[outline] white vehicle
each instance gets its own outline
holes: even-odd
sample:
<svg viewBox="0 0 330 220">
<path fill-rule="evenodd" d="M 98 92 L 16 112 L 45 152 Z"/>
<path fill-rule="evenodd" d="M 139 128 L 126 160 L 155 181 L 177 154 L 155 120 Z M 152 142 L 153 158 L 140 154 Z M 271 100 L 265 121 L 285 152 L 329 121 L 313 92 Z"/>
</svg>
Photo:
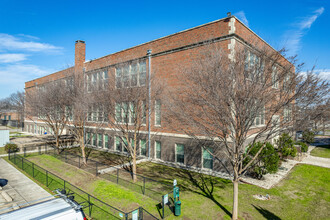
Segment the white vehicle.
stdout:
<svg viewBox="0 0 330 220">
<path fill-rule="evenodd" d="M 50 220 L 87 220 L 82 210 L 82 207 L 73 200 L 73 197 L 68 197 L 65 193 L 65 189 L 64 191 L 56 190 L 58 198 L 53 197 L 49 200 L 32 205 L 16 210 L 0 215 L 0 220 L 28 220 L 32 219 L 37 220 L 41 219 Z"/>
</svg>

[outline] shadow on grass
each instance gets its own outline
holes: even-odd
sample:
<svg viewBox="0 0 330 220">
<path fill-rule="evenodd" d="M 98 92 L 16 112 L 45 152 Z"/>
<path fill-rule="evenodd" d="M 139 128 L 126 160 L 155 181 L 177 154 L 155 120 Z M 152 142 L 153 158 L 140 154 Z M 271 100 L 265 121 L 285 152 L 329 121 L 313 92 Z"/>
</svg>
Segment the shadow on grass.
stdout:
<svg viewBox="0 0 330 220">
<path fill-rule="evenodd" d="M 268 210 L 263 208 L 259 206 L 257 207 L 253 205 L 254 208 L 267 219 L 276 220 L 281 220 L 281 218 L 280 218 L 273 213 L 269 211 Z"/>
</svg>

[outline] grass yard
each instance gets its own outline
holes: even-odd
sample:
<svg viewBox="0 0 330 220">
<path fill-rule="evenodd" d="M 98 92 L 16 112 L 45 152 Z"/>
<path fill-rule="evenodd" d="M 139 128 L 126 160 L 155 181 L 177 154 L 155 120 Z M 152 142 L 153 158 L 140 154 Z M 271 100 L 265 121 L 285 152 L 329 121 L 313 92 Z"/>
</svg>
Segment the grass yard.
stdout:
<svg viewBox="0 0 330 220">
<path fill-rule="evenodd" d="M 310 154 L 313 156 L 326 158 L 330 158 L 330 145 L 326 145 L 322 146 L 318 146 L 313 149 Z"/>
<path fill-rule="evenodd" d="M 252 185 L 242 184 L 239 185 L 239 213 L 240 219 L 329 219 L 330 213 L 329 206 L 330 208 L 330 169 L 307 165 L 298 165 L 291 172 L 279 185 L 269 190 L 263 189 Z M 228 180 L 209 176 L 152 163 L 143 163 L 138 165 L 138 172 L 163 182 L 172 183 L 173 179 L 177 179 L 180 187 L 180 199 L 182 203 L 182 213 L 180 217 L 171 216 L 166 219 L 230 219 L 232 208 L 232 183 Z M 158 202 L 142 195 L 78 169 L 59 160 L 49 155 L 41 155 L 39 156 L 29 157 L 28 159 L 51 171 L 75 185 L 116 207 L 127 210 L 131 210 L 140 205 L 159 218 L 159 215 L 156 206 Z M 272 199 L 265 201 L 257 200 L 252 197 L 257 194 L 265 195 L 269 194 Z"/>
<path fill-rule="evenodd" d="M 5 147 L 0 147 L 0 155 L 5 154 L 7 154 L 6 150 L 5 152 Z"/>
</svg>

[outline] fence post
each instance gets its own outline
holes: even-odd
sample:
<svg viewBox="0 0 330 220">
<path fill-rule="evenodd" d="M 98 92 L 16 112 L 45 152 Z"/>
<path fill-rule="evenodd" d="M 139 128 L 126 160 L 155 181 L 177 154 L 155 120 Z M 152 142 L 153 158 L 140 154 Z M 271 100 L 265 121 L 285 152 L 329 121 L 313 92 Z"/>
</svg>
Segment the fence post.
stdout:
<svg viewBox="0 0 330 220">
<path fill-rule="evenodd" d="M 34 163 L 32 163 L 32 169 L 33 179 L 34 177 Z"/>
<path fill-rule="evenodd" d="M 24 170 L 23 163 L 23 159 L 25 158 L 21 157 L 21 162 L 22 170 Z"/>
<path fill-rule="evenodd" d="M 14 152 L 14 162 L 16 166 L 16 152 Z"/>
<path fill-rule="evenodd" d="M 26 157 L 26 147 L 23 148 L 24 153 L 24 157 Z"/>
<path fill-rule="evenodd" d="M 125 213 L 125 220 L 128 220 L 128 215 L 129 214 Z"/>
<path fill-rule="evenodd" d="M 9 148 L 8 153 L 8 160 L 10 160 L 10 158 L 11 150 Z"/>
<path fill-rule="evenodd" d="M 162 197 L 162 219 L 164 219 L 164 204 L 165 206 L 164 201 L 164 194 Z"/>
<path fill-rule="evenodd" d="M 41 152 L 41 146 L 38 146 L 39 154 L 40 156 Z"/>
<path fill-rule="evenodd" d="M 46 148 L 48 148 L 46 144 L 45 146 L 45 153 L 47 154 L 48 153 L 48 149 Z"/>
<path fill-rule="evenodd" d="M 91 207 L 90 198 L 90 194 L 88 194 L 88 198 L 89 208 L 89 216 L 91 219 Z"/>
<path fill-rule="evenodd" d="M 119 175 L 119 169 L 117 167 L 117 183 L 118 185 Z"/>
<path fill-rule="evenodd" d="M 66 181 L 64 179 L 64 191 L 66 188 Z"/>
<path fill-rule="evenodd" d="M 46 185 L 48 188 L 48 171 L 46 169 Z"/>
<path fill-rule="evenodd" d="M 145 177 L 143 177 L 143 194 L 145 194 Z"/>
<path fill-rule="evenodd" d="M 67 153 L 68 152 L 64 151 L 65 161 L 67 164 Z"/>
<path fill-rule="evenodd" d="M 96 162 L 96 177 L 98 174 L 98 162 Z"/>
</svg>

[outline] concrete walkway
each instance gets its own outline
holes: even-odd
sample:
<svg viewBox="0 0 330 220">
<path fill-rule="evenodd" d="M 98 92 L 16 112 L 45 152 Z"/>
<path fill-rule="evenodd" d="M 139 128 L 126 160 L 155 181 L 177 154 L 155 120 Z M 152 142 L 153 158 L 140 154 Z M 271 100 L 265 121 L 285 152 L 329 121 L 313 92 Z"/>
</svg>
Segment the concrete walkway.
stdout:
<svg viewBox="0 0 330 220">
<path fill-rule="evenodd" d="M 28 205 L 32 202 L 38 200 L 43 201 L 41 200 L 52 195 L 46 191 L 37 184 L 27 177 L 6 161 L 0 157 L 0 180 L 2 180 L 4 186 L 0 190 L 0 214 L 13 210 L 17 206 L 22 207 Z"/>
<path fill-rule="evenodd" d="M 316 147 L 314 146 L 309 146 L 308 152 L 304 153 L 300 161 L 294 160 L 287 160 L 283 162 L 282 163 L 277 173 L 273 174 L 268 174 L 264 175 L 264 180 L 262 180 L 254 179 L 250 177 L 246 177 L 242 178 L 243 182 L 244 182 L 258 186 L 266 189 L 270 189 L 271 188 L 277 184 L 285 177 L 286 177 L 290 170 L 297 164 L 306 164 L 318 166 L 328 168 L 330 168 L 330 159 L 328 158 L 324 158 L 312 156 L 311 157 L 310 152 Z"/>
</svg>

